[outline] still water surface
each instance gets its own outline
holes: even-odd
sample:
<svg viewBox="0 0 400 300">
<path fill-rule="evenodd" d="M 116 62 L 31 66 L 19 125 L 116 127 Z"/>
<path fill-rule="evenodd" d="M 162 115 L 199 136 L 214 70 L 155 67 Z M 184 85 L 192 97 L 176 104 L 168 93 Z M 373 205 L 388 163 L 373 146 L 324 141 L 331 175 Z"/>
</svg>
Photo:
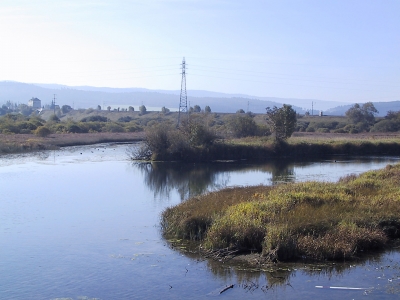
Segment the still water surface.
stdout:
<svg viewBox="0 0 400 300">
<path fill-rule="evenodd" d="M 242 163 L 216 163 L 203 165 L 170 163 L 160 164 L 132 164 L 127 158 L 127 145 L 102 144 L 94 146 L 70 147 L 61 150 L 21 155 L 0 156 L 0 299 L 203 299 L 216 297 L 230 299 L 309 299 L 317 297 L 321 299 L 358 299 L 363 297 L 385 299 L 398 298 L 400 293 L 400 257 L 397 251 L 381 253 L 360 262 L 319 265 L 291 264 L 282 266 L 278 272 L 262 272 L 245 270 L 238 266 L 223 265 L 175 250 L 161 236 L 159 229 L 159 215 L 166 207 L 177 204 L 194 195 L 235 185 L 276 184 L 281 182 L 313 180 L 334 181 L 345 175 L 383 167 L 389 163 L 396 163 L 400 159 L 393 157 L 343 158 L 303 163 L 290 163 L 282 160 L 271 164 L 258 165 Z M 315 286 L 351 287 L 362 288 L 357 290 L 320 289 Z M 224 287 L 232 284 L 233 288 L 219 294 Z"/>
</svg>

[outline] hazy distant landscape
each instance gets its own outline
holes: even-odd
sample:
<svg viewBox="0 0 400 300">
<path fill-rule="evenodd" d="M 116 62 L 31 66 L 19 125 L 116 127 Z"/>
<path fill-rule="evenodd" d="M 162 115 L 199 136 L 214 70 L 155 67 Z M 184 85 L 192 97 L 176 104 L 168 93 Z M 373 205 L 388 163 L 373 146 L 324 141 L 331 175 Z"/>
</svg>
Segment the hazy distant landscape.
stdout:
<svg viewBox="0 0 400 300">
<path fill-rule="evenodd" d="M 55 94 L 57 105 L 69 105 L 75 109 L 84 108 L 94 108 L 100 105 L 104 110 L 108 105 L 113 109 L 118 107 L 125 108 L 132 106 L 136 107 L 143 105 L 151 109 L 151 107 L 160 108 L 164 106 L 175 112 L 179 106 L 179 98 L 180 90 L 153 90 L 141 88 L 116 88 L 81 86 L 70 86 L 55 84 L 32 84 L 8 81 L 1 81 L 0 86 L 0 103 L 3 104 L 9 100 L 14 103 L 25 104 L 33 97 L 39 98 L 43 105 L 50 104 Z M 289 103 L 298 113 L 303 114 L 307 111 L 316 115 L 321 111 L 326 115 L 343 116 L 353 103 L 349 103 L 337 101 L 328 101 L 312 99 L 303 99 L 268 97 L 258 97 L 241 94 L 229 94 L 198 90 L 188 90 L 188 106 L 198 105 L 203 108 L 208 105 L 214 112 L 233 113 L 240 109 L 257 113 L 265 113 L 265 108 Z M 400 110 L 400 100 L 387 102 L 373 102 L 379 112 L 376 116 L 385 116 L 389 110 L 396 111 Z"/>
</svg>

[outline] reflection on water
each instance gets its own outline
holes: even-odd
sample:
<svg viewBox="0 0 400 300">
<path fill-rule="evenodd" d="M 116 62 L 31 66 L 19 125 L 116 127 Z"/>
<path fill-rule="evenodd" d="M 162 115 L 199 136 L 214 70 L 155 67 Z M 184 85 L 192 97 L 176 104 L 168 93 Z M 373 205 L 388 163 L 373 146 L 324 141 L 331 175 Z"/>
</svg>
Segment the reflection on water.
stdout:
<svg viewBox="0 0 400 300">
<path fill-rule="evenodd" d="M 198 164 L 161 162 L 145 163 L 133 163 L 132 167 L 140 170 L 144 178 L 144 181 L 148 188 L 153 191 L 155 197 L 164 198 L 169 198 L 172 191 L 177 191 L 182 200 L 208 192 L 218 190 L 230 186 L 243 186 L 264 184 L 269 185 L 310 180 L 327 181 L 331 182 L 336 181 L 341 177 L 351 173 L 359 174 L 368 170 L 382 168 L 388 163 L 398 162 L 398 158 L 388 157 L 372 157 L 340 158 L 335 157 L 331 159 L 314 162 L 300 161 L 294 162 L 287 159 L 283 159 L 261 164 L 250 164 L 242 162 L 219 162 Z"/>
<path fill-rule="evenodd" d="M 335 181 L 346 174 L 381 168 L 390 163 L 397 162 L 398 158 L 336 158 L 311 162 L 292 162 L 285 160 L 263 164 L 217 162 L 210 164 L 188 164 L 168 163 L 134 164 L 126 158 L 126 145 L 104 144 L 25 154 L 9 155 L 0 157 L 0 284 L 0 299 L 85 299 L 89 298 L 104 299 L 203 299 L 213 295 L 233 299 L 262 299 L 359 298 L 365 291 L 334 291 L 327 289 L 318 290 L 314 286 L 374 287 L 371 295 L 382 300 L 400 292 L 400 256 L 398 252 L 386 252 L 358 262 L 330 264 L 285 264 L 270 268 L 266 267 L 256 268 L 232 261 L 228 264 L 212 260 L 204 260 L 196 254 L 172 247 L 161 236 L 159 229 L 159 215 L 166 207 L 177 204 L 189 197 L 226 187 L 312 180 Z M 233 284 L 234 288 L 218 294 L 223 288 Z"/>
<path fill-rule="evenodd" d="M 294 173 L 294 165 L 289 163 L 273 163 L 261 165 L 246 164 L 242 163 L 222 162 L 197 164 L 175 163 L 166 163 L 155 162 L 151 163 L 134 163 L 133 166 L 139 169 L 143 173 L 145 185 L 154 192 L 155 196 L 169 198 L 170 194 L 172 190 L 177 190 L 182 200 L 208 192 L 218 190 L 230 186 L 243 184 L 236 184 L 231 182 L 231 176 L 233 173 L 237 177 L 263 173 L 268 176 L 271 176 L 271 182 L 275 184 L 283 181 L 285 182 L 294 181 L 293 175 Z M 246 185 L 264 183 L 256 179 L 253 183 L 246 182 Z"/>
</svg>

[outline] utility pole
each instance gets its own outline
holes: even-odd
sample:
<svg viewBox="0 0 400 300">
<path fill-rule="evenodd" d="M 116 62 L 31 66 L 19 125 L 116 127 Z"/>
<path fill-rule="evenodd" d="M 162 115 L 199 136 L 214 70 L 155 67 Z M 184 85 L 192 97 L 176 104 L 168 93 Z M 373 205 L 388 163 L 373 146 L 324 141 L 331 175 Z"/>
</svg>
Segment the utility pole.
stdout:
<svg viewBox="0 0 400 300">
<path fill-rule="evenodd" d="M 52 100 L 53 104 L 54 114 L 55 116 L 55 112 L 56 100 L 56 94 L 54 94 L 53 101 Z"/>
<path fill-rule="evenodd" d="M 313 101 L 312 103 L 312 117 L 313 115 Z"/>
<path fill-rule="evenodd" d="M 178 118 L 177 127 L 181 126 L 180 125 L 180 121 L 181 111 L 182 113 L 186 112 L 186 114 L 188 113 L 187 100 L 186 81 L 186 66 L 185 59 L 184 57 L 181 65 L 182 67 L 182 74 L 181 87 L 180 100 L 179 107 Z"/>
</svg>

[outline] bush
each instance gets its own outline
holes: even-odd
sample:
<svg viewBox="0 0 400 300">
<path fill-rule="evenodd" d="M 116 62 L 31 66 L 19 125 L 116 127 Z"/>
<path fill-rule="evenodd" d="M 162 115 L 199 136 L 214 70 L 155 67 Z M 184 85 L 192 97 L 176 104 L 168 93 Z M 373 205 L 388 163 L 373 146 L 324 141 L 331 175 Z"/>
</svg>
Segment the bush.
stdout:
<svg viewBox="0 0 400 300">
<path fill-rule="evenodd" d="M 51 122 L 58 123 L 60 122 L 60 118 L 56 115 L 54 114 L 50 116 L 49 121 Z"/>
<path fill-rule="evenodd" d="M 256 123 L 253 118 L 249 115 L 245 114 L 246 115 L 242 115 L 238 114 L 238 115 L 233 116 L 232 115 L 228 121 L 228 126 L 229 128 L 232 132 L 234 136 L 240 138 L 240 137 L 255 136 L 257 132 L 257 127 Z"/>
<path fill-rule="evenodd" d="M 306 132 L 315 132 L 315 129 L 312 127 L 307 127 Z"/>
<path fill-rule="evenodd" d="M 77 124 L 82 130 L 82 132 L 99 132 L 103 131 L 103 126 L 104 128 L 105 124 L 104 122 L 81 122 Z"/>
<path fill-rule="evenodd" d="M 56 123 L 58 124 L 51 125 L 51 130 L 56 133 L 62 133 L 66 132 L 66 128 L 65 123 Z"/>
<path fill-rule="evenodd" d="M 133 120 L 133 118 L 129 116 L 124 116 L 126 117 L 121 117 L 116 121 L 121 122 L 129 122 Z"/>
<path fill-rule="evenodd" d="M 336 133 L 349 133 L 347 131 L 342 128 L 338 129 L 337 129 L 332 132 Z"/>
<path fill-rule="evenodd" d="M 393 120 L 381 120 L 372 127 L 370 131 L 373 132 L 394 132 L 398 131 L 400 127 L 400 123 Z"/>
<path fill-rule="evenodd" d="M 105 127 L 104 125 L 103 131 L 116 133 L 119 132 L 125 132 L 125 129 L 121 126 L 119 124 L 113 123 L 107 123 Z"/>
<path fill-rule="evenodd" d="M 51 135 L 51 132 L 47 127 L 43 126 L 39 126 L 34 132 L 34 134 L 41 137 L 45 137 L 49 135 L 50 133 Z"/>
<path fill-rule="evenodd" d="M 137 132 L 142 131 L 142 128 L 136 124 L 130 124 L 126 126 L 125 129 L 128 132 Z"/>
<path fill-rule="evenodd" d="M 17 124 L 17 125 L 20 130 L 26 129 L 29 130 L 34 130 L 39 126 L 37 126 L 34 124 L 30 122 L 24 121 Z"/>
<path fill-rule="evenodd" d="M 95 116 L 83 117 L 85 118 L 81 119 L 81 122 L 107 122 L 107 117 L 96 115 Z"/>
<path fill-rule="evenodd" d="M 360 132 L 355 128 L 351 128 L 353 129 L 350 129 L 349 133 L 354 134 L 356 134 Z"/>
<path fill-rule="evenodd" d="M 74 124 L 70 124 L 66 125 L 66 128 L 65 128 L 67 132 L 72 133 L 82 133 L 82 130 L 78 125 Z"/>
<path fill-rule="evenodd" d="M 20 129 L 20 132 L 18 133 L 23 134 L 30 134 L 31 132 L 31 130 L 29 129 Z"/>
</svg>

